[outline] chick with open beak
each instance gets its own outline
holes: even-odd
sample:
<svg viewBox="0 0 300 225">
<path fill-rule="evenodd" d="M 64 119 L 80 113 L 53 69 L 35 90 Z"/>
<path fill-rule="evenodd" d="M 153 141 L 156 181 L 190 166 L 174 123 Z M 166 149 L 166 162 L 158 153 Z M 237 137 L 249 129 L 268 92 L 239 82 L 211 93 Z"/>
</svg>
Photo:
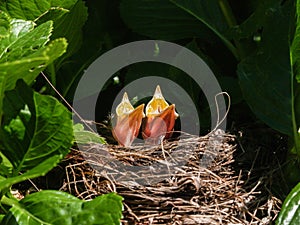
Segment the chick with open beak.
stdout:
<svg viewBox="0 0 300 225">
<path fill-rule="evenodd" d="M 143 123 L 142 135 L 146 142 L 152 144 L 160 144 L 162 140 L 170 137 L 174 128 L 176 117 L 177 119 L 178 115 L 175 110 L 175 104 L 169 105 L 163 97 L 159 84 L 156 89 L 153 97 L 146 107 L 146 117 Z"/>
<path fill-rule="evenodd" d="M 112 132 L 114 137 L 118 142 L 121 146 L 127 147 L 131 145 L 134 140 L 138 135 L 140 127 L 142 122 L 142 118 L 145 116 L 143 111 L 144 109 L 144 104 L 139 105 L 139 106 L 134 109 L 128 98 L 128 96 L 126 92 L 125 92 L 122 99 L 121 103 L 117 106 L 116 110 L 117 118 L 116 125 L 113 127 Z"/>
</svg>

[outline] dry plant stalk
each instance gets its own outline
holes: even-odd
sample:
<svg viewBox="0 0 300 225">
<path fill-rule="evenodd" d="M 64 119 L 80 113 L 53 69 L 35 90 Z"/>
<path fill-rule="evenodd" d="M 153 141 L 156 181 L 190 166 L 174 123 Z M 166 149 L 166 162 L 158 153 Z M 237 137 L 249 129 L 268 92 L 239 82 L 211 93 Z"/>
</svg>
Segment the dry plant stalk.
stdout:
<svg viewBox="0 0 300 225">
<path fill-rule="evenodd" d="M 149 146 L 137 145 L 131 148 L 109 145 L 90 145 L 82 146 L 81 152 L 77 151 L 73 159 L 69 159 L 69 164 L 66 168 L 67 179 L 61 189 L 69 192 L 83 199 L 91 199 L 101 194 L 114 191 L 123 196 L 125 209 L 122 224 L 170 224 L 175 225 L 186 224 L 268 224 L 275 219 L 280 209 L 280 201 L 274 197 L 261 194 L 261 190 L 264 186 L 262 181 L 245 187 L 243 179 L 243 173 L 234 171 L 232 164 L 234 160 L 233 155 L 236 147 L 234 136 L 218 130 L 205 136 L 197 137 L 185 134 L 181 136 L 180 141 L 166 142 L 159 146 Z"/>
</svg>

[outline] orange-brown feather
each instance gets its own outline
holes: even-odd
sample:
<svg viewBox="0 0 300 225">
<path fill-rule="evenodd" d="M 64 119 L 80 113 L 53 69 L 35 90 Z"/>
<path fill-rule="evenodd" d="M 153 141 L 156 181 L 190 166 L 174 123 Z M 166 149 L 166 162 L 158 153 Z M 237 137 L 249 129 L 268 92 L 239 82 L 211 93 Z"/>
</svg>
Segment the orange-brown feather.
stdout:
<svg viewBox="0 0 300 225">
<path fill-rule="evenodd" d="M 173 128 L 174 130 L 175 121 L 178 116 L 175 110 L 175 104 L 169 105 L 164 98 L 161 92 L 159 84 L 156 89 L 153 97 L 147 105 L 146 110 L 146 117 L 143 123 L 142 128 L 142 135 L 144 139 L 151 143 L 158 144 L 165 138 L 169 138 L 172 134 Z"/>
<path fill-rule="evenodd" d="M 144 123 L 143 124 L 143 130 L 142 134 L 144 139 L 148 139 L 149 138 L 154 140 L 154 142 L 158 142 L 159 144 L 160 139 L 167 138 L 169 138 L 172 134 L 173 129 L 175 124 L 176 114 L 175 109 L 175 105 L 173 104 L 169 106 L 159 114 L 155 116 L 147 116 Z"/>
</svg>

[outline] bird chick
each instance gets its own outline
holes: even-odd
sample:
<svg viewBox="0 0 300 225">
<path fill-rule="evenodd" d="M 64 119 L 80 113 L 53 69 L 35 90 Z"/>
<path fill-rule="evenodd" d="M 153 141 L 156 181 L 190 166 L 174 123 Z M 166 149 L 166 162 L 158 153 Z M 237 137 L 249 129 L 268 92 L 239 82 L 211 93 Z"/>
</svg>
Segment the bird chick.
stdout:
<svg viewBox="0 0 300 225">
<path fill-rule="evenodd" d="M 118 142 L 121 145 L 125 147 L 129 147 L 138 135 L 142 120 L 145 115 L 144 114 L 144 104 L 139 105 L 139 106 L 134 109 L 128 98 L 128 96 L 126 92 L 125 92 L 122 99 L 121 103 L 117 106 L 116 111 L 117 118 L 116 125 L 113 127 L 112 132 L 114 137 Z"/>
<path fill-rule="evenodd" d="M 146 117 L 143 123 L 142 134 L 143 138 L 150 144 L 160 144 L 162 140 L 170 137 L 174 128 L 176 117 L 177 119 L 178 115 L 175 110 L 175 104 L 169 105 L 163 96 L 159 85 L 158 85 L 153 96 L 153 97 L 146 107 Z"/>
</svg>

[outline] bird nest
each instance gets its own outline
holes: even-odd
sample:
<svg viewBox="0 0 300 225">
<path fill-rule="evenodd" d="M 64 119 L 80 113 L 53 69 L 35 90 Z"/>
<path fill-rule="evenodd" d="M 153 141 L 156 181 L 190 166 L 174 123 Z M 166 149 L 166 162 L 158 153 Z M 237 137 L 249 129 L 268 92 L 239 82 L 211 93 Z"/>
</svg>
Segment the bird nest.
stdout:
<svg viewBox="0 0 300 225">
<path fill-rule="evenodd" d="M 256 183 L 245 182 L 246 175 L 241 171 L 235 171 L 233 164 L 236 146 L 234 136 L 218 130 L 205 136 L 199 137 L 181 134 L 180 139 L 170 142 L 165 142 L 157 146 L 138 144 L 128 148 L 112 145 L 84 145 L 79 147 L 80 150 L 73 150 L 72 157 L 68 159 L 66 170 L 67 179 L 61 189 L 70 192 L 78 197 L 88 200 L 104 193 L 116 192 L 124 198 L 124 208 L 122 224 L 230 224 L 269 224 L 275 219 L 280 209 L 280 200 L 265 191 L 264 179 L 257 179 Z"/>
</svg>

